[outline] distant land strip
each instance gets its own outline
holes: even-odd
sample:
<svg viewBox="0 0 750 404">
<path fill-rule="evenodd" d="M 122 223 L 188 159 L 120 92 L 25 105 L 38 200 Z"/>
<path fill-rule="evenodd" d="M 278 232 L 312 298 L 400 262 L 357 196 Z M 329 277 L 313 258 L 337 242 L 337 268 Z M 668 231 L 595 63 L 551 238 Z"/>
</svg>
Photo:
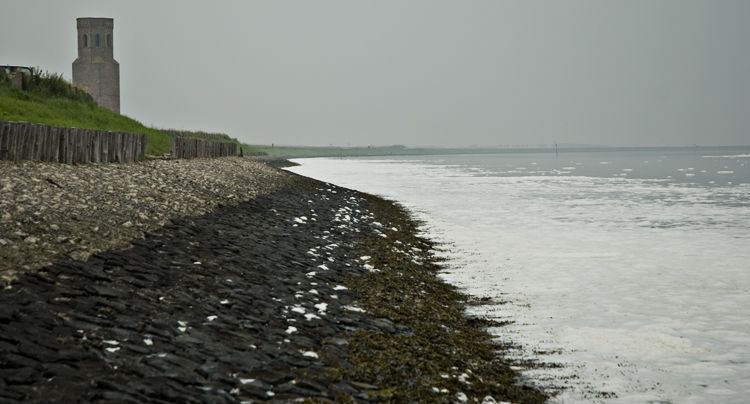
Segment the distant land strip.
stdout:
<svg viewBox="0 0 750 404">
<path fill-rule="evenodd" d="M 243 149 L 247 155 L 265 155 L 270 157 L 285 158 L 334 157 L 399 156 L 442 155 L 471 155 L 494 154 L 531 153 L 555 153 L 556 149 L 552 147 L 489 147 L 485 148 L 477 147 L 451 148 L 427 147 L 409 147 L 400 145 L 386 146 L 343 147 L 329 146 L 325 147 L 313 146 L 295 146 L 253 145 L 243 144 Z M 632 147 L 613 147 L 596 145 L 590 146 L 561 146 L 557 149 L 557 153 L 594 152 L 647 152 L 692 151 L 696 152 L 723 151 L 750 151 L 750 145 L 724 146 L 654 146 Z"/>
</svg>

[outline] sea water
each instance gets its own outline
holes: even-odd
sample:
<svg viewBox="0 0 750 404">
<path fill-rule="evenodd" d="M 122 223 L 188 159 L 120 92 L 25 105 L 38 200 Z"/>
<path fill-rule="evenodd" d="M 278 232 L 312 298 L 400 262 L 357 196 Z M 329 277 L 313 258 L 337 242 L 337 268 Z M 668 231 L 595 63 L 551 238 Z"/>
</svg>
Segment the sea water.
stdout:
<svg viewBox="0 0 750 404">
<path fill-rule="evenodd" d="M 512 323 L 489 330 L 500 340 L 517 346 L 511 353 L 517 359 L 530 359 L 549 366 L 523 371 L 528 382 L 558 393 L 551 402 L 675 403 L 745 403 L 750 401 L 750 155 L 747 151 L 723 152 L 611 152 L 477 155 L 348 159 L 302 159 L 291 171 L 346 187 L 380 195 L 401 202 L 426 222 L 425 232 L 444 244 L 450 264 L 443 277 L 471 294 L 491 300 L 489 304 L 471 308 L 473 313 Z"/>
</svg>

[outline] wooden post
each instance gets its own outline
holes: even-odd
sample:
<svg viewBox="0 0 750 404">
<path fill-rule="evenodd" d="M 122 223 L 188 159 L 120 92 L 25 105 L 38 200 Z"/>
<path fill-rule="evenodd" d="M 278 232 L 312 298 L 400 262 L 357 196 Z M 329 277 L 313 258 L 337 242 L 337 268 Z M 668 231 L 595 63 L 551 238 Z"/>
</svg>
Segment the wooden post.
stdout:
<svg viewBox="0 0 750 404">
<path fill-rule="evenodd" d="M 59 137 L 60 129 L 56 127 L 51 127 L 50 130 L 49 153 L 49 161 L 55 162 L 59 162 L 59 150 L 60 152 L 59 143 Z"/>
<path fill-rule="evenodd" d="M 7 160 L 9 152 L 8 149 L 8 145 L 10 136 L 9 134 L 10 128 L 10 124 L 6 122 L 0 122 L 0 160 Z"/>
<path fill-rule="evenodd" d="M 67 133 L 66 145 L 65 162 L 68 164 L 73 164 L 73 159 L 75 142 L 74 139 L 77 133 L 77 129 L 73 128 L 70 128 Z"/>
</svg>

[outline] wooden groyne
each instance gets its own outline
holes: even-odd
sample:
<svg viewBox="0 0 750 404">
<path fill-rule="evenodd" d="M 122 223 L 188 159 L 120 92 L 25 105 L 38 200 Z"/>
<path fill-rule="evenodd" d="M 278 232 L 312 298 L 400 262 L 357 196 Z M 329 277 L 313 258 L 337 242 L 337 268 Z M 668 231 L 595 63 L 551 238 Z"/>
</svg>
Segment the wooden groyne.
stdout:
<svg viewBox="0 0 750 404">
<path fill-rule="evenodd" d="M 237 144 L 235 143 L 213 141 L 200 139 L 188 138 L 177 136 L 172 136 L 171 149 L 171 155 L 175 158 L 219 157 L 232 156 L 237 156 Z"/>
<path fill-rule="evenodd" d="M 145 157 L 147 139 L 145 135 L 141 134 L 102 131 L 74 128 L 63 128 L 46 125 L 21 122 L 0 122 L 0 160 L 9 160 L 13 161 L 30 160 L 65 163 L 69 164 L 88 163 L 122 163 L 135 161 Z"/>
</svg>

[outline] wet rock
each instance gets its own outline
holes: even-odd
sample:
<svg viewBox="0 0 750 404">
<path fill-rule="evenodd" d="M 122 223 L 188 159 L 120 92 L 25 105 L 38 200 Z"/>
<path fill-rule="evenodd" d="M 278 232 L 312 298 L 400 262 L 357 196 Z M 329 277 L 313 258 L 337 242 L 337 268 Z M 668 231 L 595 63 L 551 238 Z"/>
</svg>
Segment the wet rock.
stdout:
<svg viewBox="0 0 750 404">
<path fill-rule="evenodd" d="M 43 371 L 45 376 L 49 376 L 52 377 L 58 375 L 62 376 L 64 375 L 68 375 L 74 372 L 75 368 L 65 364 L 56 363 L 52 362 L 47 362 L 42 365 Z"/>
<path fill-rule="evenodd" d="M 49 362 L 55 360 L 57 357 L 57 351 L 50 349 L 38 344 L 35 344 L 28 340 L 24 340 L 19 343 L 16 348 L 19 353 L 20 354 L 40 362 Z"/>
<path fill-rule="evenodd" d="M 6 388 L 6 386 L 0 382 L 0 398 L 5 398 L 13 401 L 6 401 L 11 403 L 20 402 L 24 399 L 25 395 L 23 392 L 13 390 L 9 388 Z"/>
<path fill-rule="evenodd" d="M 142 401 L 134 397 L 127 394 L 115 391 L 105 391 L 94 396 L 93 399 L 97 401 L 102 401 L 107 402 L 118 403 L 141 404 Z"/>
<path fill-rule="evenodd" d="M 28 384 L 32 382 L 35 378 L 38 373 L 34 368 L 26 367 L 21 368 L 7 369 L 0 369 L 0 378 L 7 384 Z"/>
<path fill-rule="evenodd" d="M 316 389 L 310 388 L 312 386 L 301 386 L 296 383 L 292 382 L 288 382 L 274 387 L 273 391 L 281 397 L 285 396 L 290 397 L 305 397 L 309 398 L 318 397 L 324 395 L 321 391 Z"/>
<path fill-rule="evenodd" d="M 7 323 L 13 319 L 15 315 L 16 311 L 16 309 L 12 307 L 4 307 L 0 306 L 0 323 Z"/>
<path fill-rule="evenodd" d="M 369 321 L 370 324 L 384 332 L 391 333 L 395 333 L 396 329 L 392 321 L 382 318 L 374 319 Z"/>
<path fill-rule="evenodd" d="M 101 285 L 90 285 L 85 288 L 86 290 L 95 295 L 111 298 L 123 297 L 127 293 L 118 288 L 113 287 Z"/>
<path fill-rule="evenodd" d="M 100 357 L 95 353 L 77 348 L 70 347 L 59 351 L 57 357 L 54 362 L 57 363 L 68 364 L 74 367 L 80 364 L 95 360 Z"/>
<path fill-rule="evenodd" d="M 202 344 L 205 342 L 203 341 L 185 334 L 182 334 L 178 336 L 173 340 L 177 343 L 184 344 Z"/>
</svg>

